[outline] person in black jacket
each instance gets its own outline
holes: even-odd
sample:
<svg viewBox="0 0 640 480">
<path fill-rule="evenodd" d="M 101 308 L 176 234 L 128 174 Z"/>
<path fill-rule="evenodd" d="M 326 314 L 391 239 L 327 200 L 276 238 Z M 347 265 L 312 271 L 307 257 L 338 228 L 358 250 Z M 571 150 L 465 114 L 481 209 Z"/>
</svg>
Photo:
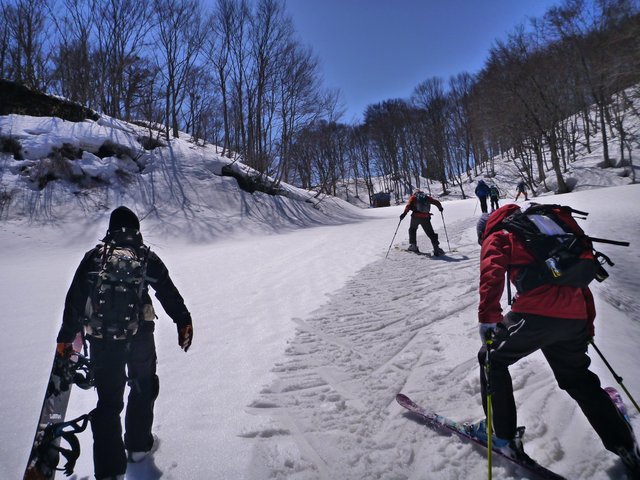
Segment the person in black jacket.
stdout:
<svg viewBox="0 0 640 480">
<path fill-rule="evenodd" d="M 144 245 L 137 216 L 129 209 L 122 206 L 112 212 L 107 233 L 102 243 L 86 253 L 76 272 L 66 297 L 62 325 L 57 337 L 57 351 L 69 354 L 73 340 L 78 332 L 85 331 L 89 341 L 92 372 L 98 397 L 97 406 L 90 414 L 94 443 L 94 468 L 96 480 L 124 478 L 128 462 L 140 461 L 152 448 L 155 441 L 152 432 L 154 403 L 159 391 L 159 382 L 156 373 L 156 352 L 154 339 L 155 317 L 147 286 L 152 287 L 163 308 L 176 324 L 179 346 L 186 352 L 191 346 L 193 332 L 191 315 L 161 259 Z M 107 248 L 122 247 L 135 249 L 146 261 L 146 270 L 139 295 L 141 306 L 138 310 L 138 320 L 116 334 L 108 330 L 99 328 L 92 310 L 92 287 L 95 283 Z M 120 415 L 124 407 L 124 393 L 127 382 L 130 386 L 125 417 L 125 433 L 123 442 Z"/>
</svg>

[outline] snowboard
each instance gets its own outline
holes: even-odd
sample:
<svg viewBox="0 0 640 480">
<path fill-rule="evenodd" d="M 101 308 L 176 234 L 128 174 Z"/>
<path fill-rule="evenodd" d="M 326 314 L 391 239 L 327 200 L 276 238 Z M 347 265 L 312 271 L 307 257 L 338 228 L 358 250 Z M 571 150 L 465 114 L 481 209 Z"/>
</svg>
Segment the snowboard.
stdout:
<svg viewBox="0 0 640 480">
<path fill-rule="evenodd" d="M 404 394 L 400 393 L 396 395 L 396 401 L 403 407 L 426 423 L 426 425 L 440 432 L 454 433 L 460 438 L 465 441 L 470 441 L 487 449 L 487 445 L 486 441 L 473 435 L 470 425 L 454 421 L 422 407 L 414 402 Z M 533 478 L 544 480 L 566 480 L 565 478 L 546 468 L 536 462 L 523 462 L 509 456 L 496 449 L 492 449 L 493 453 L 507 460 L 528 473 Z"/>
<path fill-rule="evenodd" d="M 83 348 L 83 336 L 79 332 L 72 343 L 73 353 L 70 357 L 65 358 L 56 351 L 33 443 L 24 476 L 24 480 L 53 480 L 61 454 L 68 461 L 63 470 L 67 476 L 71 474 L 79 453 L 79 443 L 75 434 L 82 431 L 86 428 L 89 418 L 87 414 L 70 421 L 64 421 L 72 387 L 74 382 L 83 388 L 90 388 L 89 361 L 81 352 Z M 61 446 L 61 438 L 69 444 L 69 449 Z"/>
</svg>

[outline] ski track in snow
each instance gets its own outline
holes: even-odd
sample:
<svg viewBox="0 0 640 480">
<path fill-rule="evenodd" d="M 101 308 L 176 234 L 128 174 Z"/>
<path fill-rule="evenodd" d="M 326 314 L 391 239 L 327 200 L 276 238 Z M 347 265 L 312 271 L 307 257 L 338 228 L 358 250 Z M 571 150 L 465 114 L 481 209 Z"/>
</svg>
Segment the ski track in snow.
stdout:
<svg viewBox="0 0 640 480">
<path fill-rule="evenodd" d="M 365 267 L 307 319 L 297 319 L 298 332 L 289 342 L 284 361 L 273 368 L 277 378 L 261 392 L 260 396 L 247 408 L 251 413 L 268 417 L 271 426 L 265 430 L 248 432 L 243 436 L 256 439 L 254 458 L 256 472 L 267 466 L 273 479 L 371 479 L 406 480 L 487 478 L 486 454 L 482 449 L 434 431 L 414 421 L 395 401 L 396 392 L 403 392 L 441 414 L 463 421 L 476 421 L 482 417 L 477 360 L 477 303 L 478 247 L 468 220 L 449 225 L 450 240 L 458 249 L 441 258 L 430 258 L 403 251 L 409 245 L 395 243 L 387 259 L 381 258 Z M 575 438 L 556 438 L 546 434 L 548 422 L 567 423 L 573 421 L 587 423 L 575 405 L 557 386 L 543 357 L 538 352 L 511 367 L 517 404 L 527 402 L 527 408 L 519 408 L 519 421 L 527 426 L 525 444 L 528 453 L 544 465 L 572 478 L 620 478 L 623 471 L 612 455 L 605 452 L 587 425 L 585 442 L 601 457 L 600 470 L 593 471 L 593 459 L 577 448 Z M 508 479 L 527 478 L 510 463 L 494 460 L 494 478 Z M 418 235 L 420 251 L 429 251 L 426 237 Z M 566 409 L 551 408 L 550 404 L 566 402 Z M 568 463 L 563 463 L 566 448 L 570 448 Z M 517 395 L 526 388 L 529 393 L 525 399 Z M 448 247 L 441 234 L 441 247 Z"/>
<path fill-rule="evenodd" d="M 270 434 L 255 432 L 255 437 L 264 438 L 257 446 L 257 458 L 268 462 L 274 478 L 339 478 L 348 466 L 349 478 L 378 478 L 399 479 L 420 478 L 416 463 L 425 459 L 425 447 L 432 451 L 428 456 L 448 460 L 434 463 L 424 470 L 427 477 L 444 468 L 457 479 L 455 464 L 465 476 L 476 469 L 468 467 L 470 446 L 441 437 L 404 418 L 394 400 L 396 392 L 432 391 L 431 403 L 443 411 L 450 399 L 438 392 L 437 386 L 449 382 L 458 382 L 462 386 L 468 411 L 477 416 L 481 413 L 478 406 L 479 385 L 475 356 L 477 348 L 475 315 L 477 274 L 477 245 L 468 242 L 442 259 L 423 257 L 402 251 L 407 245 L 396 245 L 389 255 L 365 267 L 342 289 L 333 295 L 328 303 L 305 320 L 298 319 L 299 330 L 286 351 L 287 361 L 274 368 L 278 377 L 252 405 L 252 412 L 272 416 L 280 435 L 290 435 L 292 452 L 283 452 L 268 441 Z M 447 324 L 462 320 L 468 323 L 468 348 L 455 349 L 453 363 L 448 360 L 452 352 L 447 350 Z M 462 225 L 450 225 L 453 235 L 463 236 Z M 480 465 L 482 457 L 476 453 L 470 462 Z M 460 277 L 468 278 L 468 282 L 457 281 Z M 427 245 L 420 243 L 420 248 L 426 251 Z"/>
</svg>

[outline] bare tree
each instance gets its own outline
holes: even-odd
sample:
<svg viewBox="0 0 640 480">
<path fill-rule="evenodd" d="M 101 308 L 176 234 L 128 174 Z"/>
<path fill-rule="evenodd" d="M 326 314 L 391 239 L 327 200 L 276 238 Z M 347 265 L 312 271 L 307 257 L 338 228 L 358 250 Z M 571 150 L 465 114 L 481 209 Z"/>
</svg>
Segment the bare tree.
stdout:
<svg viewBox="0 0 640 480">
<path fill-rule="evenodd" d="M 467 177 L 471 179 L 472 165 L 477 160 L 473 158 L 474 130 L 472 125 L 471 104 L 472 93 L 475 85 L 475 79 L 469 73 L 462 73 L 449 79 L 449 106 L 448 139 L 449 155 L 452 172 L 452 181 L 458 180 L 462 196 L 465 198 L 465 193 L 462 182 L 462 173 L 466 173 Z"/>
<path fill-rule="evenodd" d="M 0 0 L 0 78 L 10 78 L 11 65 L 10 58 L 10 44 L 11 32 L 8 17 L 8 6 L 4 0 Z"/>
<path fill-rule="evenodd" d="M 412 103 L 423 110 L 427 128 L 427 133 L 429 142 L 428 163 L 424 165 L 426 176 L 439 180 L 442 185 L 443 193 L 447 191 L 446 165 L 448 161 L 447 128 L 447 107 L 448 100 L 445 93 L 442 78 L 434 77 L 420 83 L 414 90 L 411 99 Z"/>
<path fill-rule="evenodd" d="M 204 37 L 201 18 L 201 6 L 199 0 L 154 0 L 153 4 L 156 23 L 156 40 L 158 48 L 158 55 L 156 59 L 164 77 L 166 110 L 166 136 L 169 140 L 169 128 L 174 139 L 179 137 L 179 117 L 184 99 L 184 91 L 187 80 L 194 67 L 203 45 Z"/>
<path fill-rule="evenodd" d="M 131 106 L 124 103 L 127 93 L 132 87 L 131 82 L 137 80 L 127 74 L 138 68 L 136 64 L 142 54 L 151 26 L 151 12 L 148 2 L 139 2 L 135 0 L 110 0 L 106 1 L 94 0 L 92 6 L 96 15 L 95 27 L 96 41 L 96 47 L 93 60 L 98 68 L 96 72 L 102 96 L 101 103 L 102 110 L 109 115 L 119 118 L 129 119 Z"/>
<path fill-rule="evenodd" d="M 0 6 L 5 24 L 3 36 L 5 45 L 3 55 L 9 54 L 10 64 L 6 68 L 9 78 L 28 87 L 43 90 L 50 80 L 48 65 L 50 49 L 47 43 L 47 33 L 49 25 L 46 0 L 15 0 L 14 5 L 4 2 Z"/>
<path fill-rule="evenodd" d="M 79 0 L 64 0 L 60 10 L 62 14 L 58 19 L 51 10 L 53 20 L 56 26 L 58 42 L 55 58 L 55 75 L 60 93 L 67 98 L 80 103 L 90 108 L 98 108 L 95 83 L 93 79 L 96 70 L 91 59 L 91 36 L 95 22 L 95 10 L 91 2 Z"/>
<path fill-rule="evenodd" d="M 318 64 L 310 49 L 304 49 L 295 42 L 290 42 L 286 51 L 282 56 L 280 64 L 277 69 L 277 78 L 278 92 L 277 101 L 279 105 L 278 113 L 280 126 L 279 153 L 279 167 L 276 180 L 288 182 L 290 154 L 295 134 L 301 127 L 314 121 L 324 113 L 324 108 L 334 97 L 322 97 L 318 71 Z"/>
<path fill-rule="evenodd" d="M 293 34 L 293 29 L 290 18 L 286 17 L 284 11 L 284 3 L 280 0 L 258 0 L 254 14 L 251 18 L 251 27 L 249 31 L 249 47 L 251 62 L 250 74 L 245 76 L 245 88 L 247 103 L 247 145 L 246 160 L 260 172 L 267 172 L 274 159 L 273 142 L 269 136 L 272 131 L 272 122 L 276 107 L 274 95 L 277 95 L 277 81 L 278 73 L 277 68 L 282 62 L 281 58 L 286 52 L 290 44 L 290 40 Z"/>
<path fill-rule="evenodd" d="M 236 6 L 232 0 L 218 0 L 214 9 L 207 22 L 205 29 L 205 40 L 204 53 L 208 64 L 212 66 L 216 75 L 217 85 L 221 98 L 223 133 L 221 145 L 223 156 L 230 150 L 231 132 L 231 127 L 229 97 L 229 79 L 231 75 L 231 46 L 233 34 L 238 19 Z"/>
</svg>

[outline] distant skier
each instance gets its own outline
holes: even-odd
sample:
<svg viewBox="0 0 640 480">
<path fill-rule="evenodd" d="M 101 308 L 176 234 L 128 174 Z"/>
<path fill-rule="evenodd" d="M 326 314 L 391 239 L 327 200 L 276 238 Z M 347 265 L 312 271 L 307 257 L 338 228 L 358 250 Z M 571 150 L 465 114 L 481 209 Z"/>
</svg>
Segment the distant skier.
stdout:
<svg viewBox="0 0 640 480">
<path fill-rule="evenodd" d="M 491 210 L 492 212 L 499 208 L 499 203 L 500 193 L 498 187 L 495 185 L 493 183 L 490 187 L 490 194 L 489 192 L 491 206 Z"/>
<path fill-rule="evenodd" d="M 478 198 L 480 202 L 481 208 L 482 213 L 487 213 L 488 211 L 487 202 L 487 198 L 490 193 L 490 189 L 488 185 L 481 178 L 478 183 L 475 189 L 475 193 Z"/>
<path fill-rule="evenodd" d="M 431 221 L 430 205 L 435 205 L 441 213 L 443 211 L 443 207 L 439 201 L 426 194 L 421 189 L 416 189 L 409 199 L 402 214 L 400 216 L 400 220 L 404 219 L 408 212 L 412 210 L 411 220 L 409 230 L 409 250 L 415 252 L 419 252 L 417 245 L 417 230 L 420 225 L 432 243 L 434 256 L 442 256 L 445 252 L 440 248 L 438 237 L 432 226 Z"/>
<path fill-rule="evenodd" d="M 107 233 L 102 243 L 86 253 L 76 272 L 66 297 L 62 325 L 57 338 L 59 352 L 69 352 L 73 338 L 84 328 L 90 344 L 90 358 L 98 400 L 96 408 L 90 414 L 94 443 L 93 454 L 96 479 L 122 479 L 128 463 L 141 460 L 153 447 L 154 439 L 152 432 L 154 402 L 159 392 L 159 382 L 156 373 L 156 352 L 154 340 L 154 322 L 155 316 L 148 291 L 149 284 L 165 310 L 177 325 L 179 346 L 186 352 L 191 345 L 193 333 L 191 317 L 163 262 L 144 245 L 137 216 L 127 207 L 118 207 L 112 212 Z M 125 418 L 125 434 L 123 443 L 120 415 L 123 408 L 123 396 L 127 382 L 130 387 Z M 111 263 L 118 264 L 119 284 L 110 284 L 111 276 L 117 275 L 108 269 Z M 136 279 L 126 279 L 126 275 L 140 277 Z M 131 281 L 135 288 L 131 288 L 126 281 Z"/>
<path fill-rule="evenodd" d="M 633 479 L 640 479 L 640 453 L 633 431 L 606 391 L 601 388 L 599 377 L 589 370 L 590 359 L 587 355 L 589 340 L 594 334 L 595 307 L 593 297 L 588 287 L 583 288 L 547 283 L 517 294 L 509 312 L 503 316 L 500 303 L 505 285 L 505 274 L 514 284 L 522 269 L 536 261 L 519 237 L 499 227 L 500 222 L 519 208 L 514 203 L 503 207 L 488 215 L 483 215 L 478 223 L 478 240 L 481 245 L 478 319 L 480 335 L 484 342 L 488 331 L 493 333 L 493 348 L 490 352 L 490 379 L 494 435 L 493 444 L 511 457 L 528 461 L 517 427 L 516 410 L 509 366 L 537 350 L 541 350 L 553 372 L 560 388 L 565 391 L 576 401 L 607 449 L 620 456 Z M 487 348 L 484 344 L 478 355 L 481 366 L 480 373 L 483 407 L 487 410 L 485 366 Z M 568 214 L 563 219 L 568 226 L 575 220 Z M 487 429 L 484 421 L 474 427 L 478 431 Z"/>
<path fill-rule="evenodd" d="M 522 193 L 524 196 L 525 201 L 528 201 L 528 195 L 526 189 L 526 185 L 524 181 L 525 180 L 520 180 L 517 184 L 516 189 L 517 187 L 517 194 L 515 198 L 516 202 Z"/>
</svg>

